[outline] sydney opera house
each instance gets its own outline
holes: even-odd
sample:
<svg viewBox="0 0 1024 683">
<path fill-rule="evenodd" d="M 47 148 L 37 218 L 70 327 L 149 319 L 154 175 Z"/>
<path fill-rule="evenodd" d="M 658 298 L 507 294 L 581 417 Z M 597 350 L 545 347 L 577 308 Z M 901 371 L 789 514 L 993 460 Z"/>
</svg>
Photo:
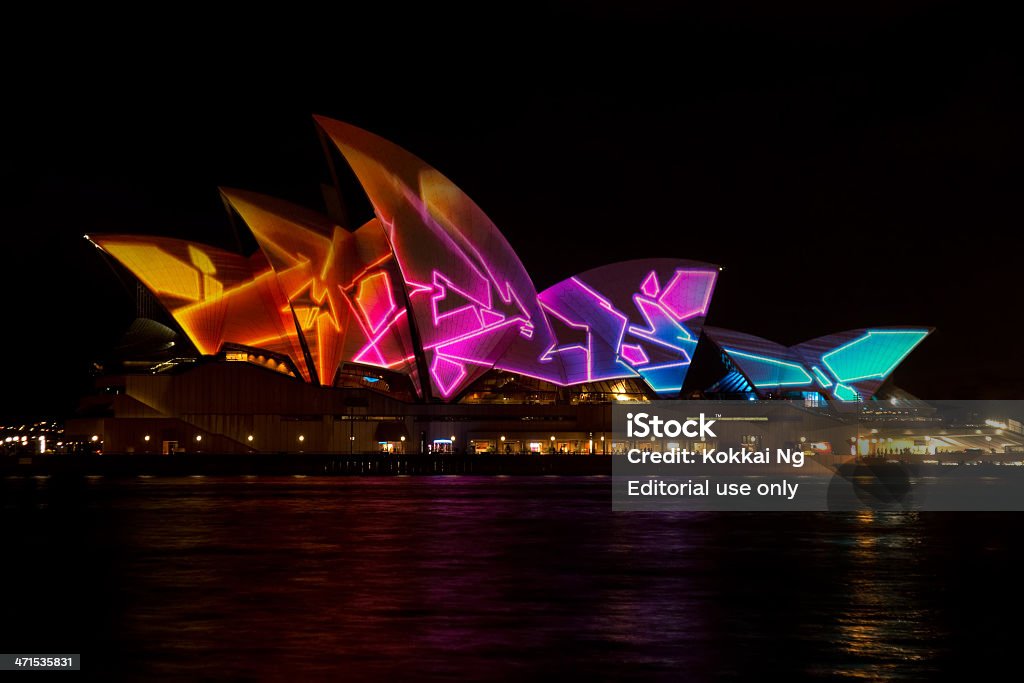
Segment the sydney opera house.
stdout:
<svg viewBox="0 0 1024 683">
<path fill-rule="evenodd" d="M 241 253 L 176 239 L 130 235 L 86 236 L 140 291 L 140 315 L 102 367 L 95 394 L 86 398 L 68 430 L 113 452 L 426 452 L 608 452 L 614 448 L 610 431 L 611 401 L 700 396 L 711 398 L 800 398 L 812 404 L 835 405 L 876 400 L 897 391 L 888 379 L 893 370 L 931 331 L 922 327 L 878 327 L 841 332 L 789 347 L 740 332 L 704 326 L 721 269 L 712 264 L 660 257 L 609 264 L 571 277 L 539 292 L 505 237 L 477 205 L 438 171 L 394 144 L 346 123 L 316 118 L 332 162 L 336 155 L 350 166 L 373 207 L 374 216 L 361 225 L 341 225 L 339 219 L 249 191 L 221 189 L 232 222 L 245 228 L 252 252 Z M 698 386 L 687 381 L 698 347 L 715 380 Z"/>
</svg>

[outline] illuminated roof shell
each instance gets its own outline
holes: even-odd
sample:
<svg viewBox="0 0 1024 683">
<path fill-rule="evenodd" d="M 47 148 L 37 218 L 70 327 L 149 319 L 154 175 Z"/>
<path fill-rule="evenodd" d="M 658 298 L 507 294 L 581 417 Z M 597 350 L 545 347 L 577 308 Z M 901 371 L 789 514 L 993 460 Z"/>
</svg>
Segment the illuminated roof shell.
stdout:
<svg viewBox="0 0 1024 683">
<path fill-rule="evenodd" d="M 753 335 L 707 326 L 703 331 L 721 350 L 759 395 L 797 390 L 817 391 L 844 403 L 872 398 L 892 372 L 920 342 L 932 332 L 932 328 L 918 327 L 881 327 L 856 329 L 824 336 L 792 347 L 787 347 Z"/>
<path fill-rule="evenodd" d="M 454 401 L 489 369 L 522 373 L 560 386 L 622 378 L 639 378 L 661 397 L 679 394 L 703 328 L 759 392 L 817 386 L 836 399 L 853 400 L 870 396 L 900 361 L 931 331 L 924 328 L 871 328 L 832 335 L 789 348 L 745 334 L 704 327 L 720 268 L 711 264 L 667 258 L 641 259 L 598 267 L 560 282 L 539 293 L 508 241 L 480 208 L 453 183 L 423 161 L 387 140 L 345 123 L 316 116 L 316 124 L 351 167 L 373 205 L 375 217 L 353 231 L 316 212 L 252 192 L 222 188 L 223 201 L 246 225 L 260 248 L 248 257 L 198 243 L 166 238 L 114 235 L 93 236 L 91 241 L 133 273 L 166 308 L 200 353 L 210 355 L 239 346 L 287 359 L 274 367 L 309 382 L 332 383 L 346 364 L 380 367 L 408 376 L 420 398 Z"/>
</svg>

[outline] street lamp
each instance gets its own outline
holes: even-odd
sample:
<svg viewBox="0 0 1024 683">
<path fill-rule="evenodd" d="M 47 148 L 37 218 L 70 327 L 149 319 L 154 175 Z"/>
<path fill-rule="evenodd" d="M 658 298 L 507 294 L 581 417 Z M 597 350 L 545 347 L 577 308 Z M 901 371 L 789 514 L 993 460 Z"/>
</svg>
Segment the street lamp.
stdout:
<svg viewBox="0 0 1024 683">
<path fill-rule="evenodd" d="M 252 442 L 254 440 L 254 436 L 250 434 L 250 435 L 247 436 L 247 440 L 248 442 Z"/>
<path fill-rule="evenodd" d="M 149 442 L 151 437 L 148 434 L 143 437 L 145 442 Z"/>
<path fill-rule="evenodd" d="M 201 442 L 202 440 L 202 435 L 196 435 L 195 439 L 197 442 Z"/>
</svg>

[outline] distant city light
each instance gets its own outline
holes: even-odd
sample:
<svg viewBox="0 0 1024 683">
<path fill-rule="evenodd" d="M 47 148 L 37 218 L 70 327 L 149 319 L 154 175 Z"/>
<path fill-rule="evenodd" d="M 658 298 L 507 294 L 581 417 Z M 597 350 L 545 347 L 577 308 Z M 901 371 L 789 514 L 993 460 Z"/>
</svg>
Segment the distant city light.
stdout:
<svg viewBox="0 0 1024 683">
<path fill-rule="evenodd" d="M 92 442 L 96 442 L 99 441 L 99 436 L 97 435 L 92 435 L 91 440 Z"/>
<path fill-rule="evenodd" d="M 304 435 L 299 435 L 298 437 L 298 441 L 300 442 L 304 442 L 305 438 Z"/>
<path fill-rule="evenodd" d="M 202 435 L 196 435 L 195 439 L 197 442 L 201 442 L 202 440 Z"/>
<path fill-rule="evenodd" d="M 149 442 L 151 438 L 148 434 L 143 437 L 145 442 Z"/>
<path fill-rule="evenodd" d="M 247 441 L 251 442 L 254 440 L 254 436 L 250 434 L 250 435 L 247 436 Z"/>
</svg>

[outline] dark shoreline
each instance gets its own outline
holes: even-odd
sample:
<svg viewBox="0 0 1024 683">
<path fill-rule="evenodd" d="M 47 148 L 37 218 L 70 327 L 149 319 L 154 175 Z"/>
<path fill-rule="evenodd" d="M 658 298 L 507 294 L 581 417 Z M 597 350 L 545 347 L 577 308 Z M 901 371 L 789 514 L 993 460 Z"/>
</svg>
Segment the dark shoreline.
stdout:
<svg viewBox="0 0 1024 683">
<path fill-rule="evenodd" d="M 137 454 L 69 455 L 42 455 L 21 458 L 13 457 L 0 459 L 0 474 L 7 476 L 79 475 L 84 476 L 128 477 L 144 475 L 159 476 L 185 476 L 196 475 L 219 476 L 243 475 L 374 476 L 463 474 L 470 475 L 611 475 L 613 458 L 609 455 L 402 455 L 366 454 L 203 454 L 169 455 Z"/>
<path fill-rule="evenodd" d="M 228 454 L 196 453 L 172 455 L 144 454 L 44 455 L 0 458 L 0 476 L 103 476 L 112 478 L 146 476 L 177 477 L 197 475 L 214 476 L 264 475 L 269 476 L 433 476 L 437 475 L 524 476 L 562 475 L 571 476 L 612 476 L 613 455 L 487 454 L 399 455 L 374 453 L 354 454 Z M 990 463 L 968 466 L 951 467 L 917 463 L 891 463 L 876 459 L 843 464 L 836 472 L 845 478 L 870 477 L 888 481 L 910 477 L 972 477 L 997 475 L 1014 479 L 1024 478 L 1024 467 L 997 466 Z M 769 468 L 752 474 L 771 475 L 779 472 Z"/>
</svg>

